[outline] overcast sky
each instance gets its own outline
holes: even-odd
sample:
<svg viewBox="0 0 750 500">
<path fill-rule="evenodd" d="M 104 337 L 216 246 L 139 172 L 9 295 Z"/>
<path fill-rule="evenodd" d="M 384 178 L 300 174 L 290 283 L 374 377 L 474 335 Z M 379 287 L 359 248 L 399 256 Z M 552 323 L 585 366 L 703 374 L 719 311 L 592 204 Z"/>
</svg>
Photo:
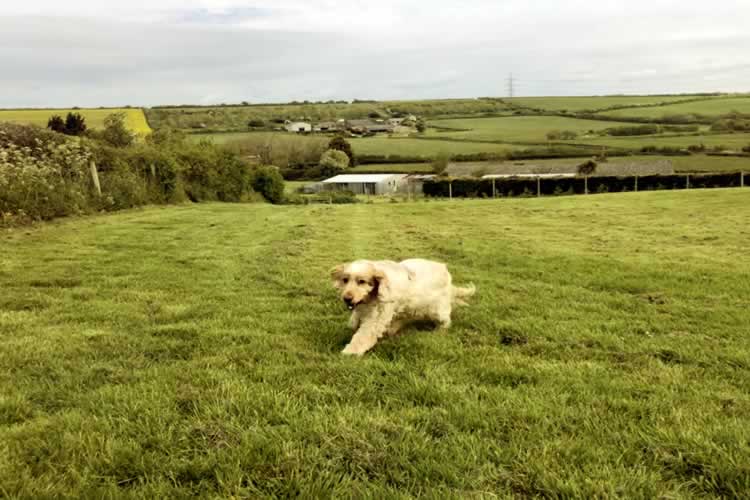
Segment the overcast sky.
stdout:
<svg viewBox="0 0 750 500">
<path fill-rule="evenodd" d="M 402 99 L 448 97 L 506 96 L 508 74 L 514 73 L 516 95 L 576 95 L 718 91 L 750 91 L 750 0 L 331 0 L 130 0 L 126 2 L 75 0 L 2 0 L 0 7 L 0 107 L 93 106 L 227 103 L 343 99 Z"/>
</svg>

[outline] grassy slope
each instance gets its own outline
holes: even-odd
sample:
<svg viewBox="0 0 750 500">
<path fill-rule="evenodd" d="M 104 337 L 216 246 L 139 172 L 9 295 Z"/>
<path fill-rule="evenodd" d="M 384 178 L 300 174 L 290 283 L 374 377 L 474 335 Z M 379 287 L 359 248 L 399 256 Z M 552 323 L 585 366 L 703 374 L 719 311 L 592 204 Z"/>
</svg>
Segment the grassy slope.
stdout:
<svg viewBox="0 0 750 500">
<path fill-rule="evenodd" d="M 415 139 L 411 138 L 390 138 L 383 136 L 378 137 L 355 139 L 349 140 L 356 154 L 392 155 L 433 157 L 443 153 L 450 154 L 495 153 L 505 153 L 518 147 L 506 144 L 496 144 Z"/>
<path fill-rule="evenodd" d="M 431 121 L 430 125 L 449 128 L 466 129 L 465 131 L 437 131 L 431 130 L 431 135 L 438 137 L 448 137 L 467 140 L 546 143 L 546 133 L 555 130 L 564 130 L 577 132 L 581 136 L 591 130 L 596 131 L 619 126 L 633 126 L 627 123 L 585 120 L 553 116 L 519 116 L 517 117 L 460 119 L 439 120 Z M 569 142 L 586 142 L 585 138 L 581 137 L 576 141 Z"/>
<path fill-rule="evenodd" d="M 431 173 L 433 168 L 430 163 L 409 163 L 407 164 L 379 164 L 359 165 L 351 169 L 350 170 L 354 173 L 365 173 L 372 172 L 385 173 L 389 172 L 400 173 L 414 173 L 418 172 L 427 173 Z"/>
<path fill-rule="evenodd" d="M 716 116 L 733 112 L 750 113 L 750 97 L 727 98 L 722 98 L 658 107 L 638 109 L 628 109 L 606 112 L 605 115 L 614 116 L 660 118 L 665 116 L 685 114 L 699 114 L 709 116 Z"/>
<path fill-rule="evenodd" d="M 610 164 L 640 162 L 649 163 L 667 160 L 673 163 L 676 172 L 704 172 L 727 171 L 738 171 L 742 170 L 750 172 L 750 157 L 722 157 L 701 155 L 681 156 L 658 156 L 654 155 L 644 156 L 612 157 L 608 160 Z M 350 170 L 354 172 L 364 173 L 369 172 L 386 172 L 409 173 L 417 172 L 430 173 L 433 167 L 429 162 L 424 164 L 403 164 L 361 165 Z M 504 163 L 518 163 L 538 165 L 567 165 L 578 166 L 583 160 L 578 158 L 569 159 L 529 160 L 515 162 L 509 161 Z M 488 173 L 492 173 L 492 166 L 497 162 L 471 162 L 455 164 L 460 167 L 466 166 L 460 170 L 468 174 L 477 169 L 483 168 L 488 169 Z"/>
<path fill-rule="evenodd" d="M 76 110 L 68 109 L 51 109 L 43 110 L 39 109 L 29 110 L 0 110 L 0 121 L 37 125 L 42 127 L 46 127 L 48 120 L 51 116 L 56 114 L 64 117 L 69 112 L 76 112 L 82 114 L 86 120 L 87 125 L 91 128 L 102 128 L 105 118 L 112 113 L 123 112 L 126 114 L 126 124 L 131 130 L 141 134 L 148 134 L 151 130 L 146 120 L 143 110 L 139 109 L 125 108 L 120 109 L 80 109 Z"/>
<path fill-rule="evenodd" d="M 300 119 L 317 121 L 322 120 L 347 119 L 367 117 L 371 113 L 379 113 L 384 116 L 388 116 L 388 110 L 427 116 L 508 112 L 504 103 L 495 100 L 473 99 L 440 99 L 436 100 L 365 102 L 347 104 L 334 103 L 322 104 L 277 104 L 246 106 L 161 108 L 153 108 L 146 110 L 149 120 L 156 128 L 165 127 L 192 129 L 204 125 L 212 129 L 239 130 L 245 129 L 250 120 L 261 120 L 269 122 L 275 119 L 285 119 L 296 120 Z"/>
<path fill-rule="evenodd" d="M 669 159 L 672 161 L 676 171 L 689 172 L 728 171 L 743 171 L 750 172 L 750 157 L 721 157 L 697 155 L 690 156 L 670 157 Z"/>
<path fill-rule="evenodd" d="M 750 134 L 741 134 L 717 134 L 695 135 L 673 136 L 651 136 L 629 137 L 601 137 L 580 139 L 576 142 L 582 142 L 587 144 L 636 149 L 648 146 L 665 147 L 665 146 L 685 148 L 691 145 L 698 145 L 703 144 L 708 147 L 723 146 L 735 150 L 740 150 L 742 147 L 750 145 Z"/>
<path fill-rule="evenodd" d="M 416 156 L 433 157 L 441 153 L 458 154 L 478 153 L 482 152 L 491 153 L 501 153 L 518 148 L 512 145 L 432 140 L 424 140 L 408 138 L 390 138 L 386 136 L 378 136 L 367 138 L 353 138 L 349 140 L 356 154 Z M 297 141 L 301 144 L 307 141 L 330 140 L 330 136 L 322 135 L 300 136 L 283 132 L 247 132 L 243 133 L 211 134 L 200 134 L 190 135 L 189 138 L 194 141 L 209 140 L 219 144 L 224 144 L 249 138 L 257 138 L 262 137 L 269 138 L 278 137 L 287 140 L 292 139 Z"/>
<path fill-rule="evenodd" d="M 565 110 L 571 111 L 592 110 L 602 109 L 614 106 L 630 106 L 653 105 L 669 102 L 679 101 L 692 98 L 698 96 L 603 96 L 577 97 L 526 97 L 514 98 L 509 102 L 529 107 L 556 111 Z"/>
<path fill-rule="evenodd" d="M 750 274 L 747 253 L 750 190 L 711 190 L 543 199 L 303 207 L 208 205 L 159 208 L 56 223 L 4 234 L 0 240 L 0 478 L 3 495 L 38 496 L 319 496 L 480 495 L 493 492 L 519 495 L 645 497 L 699 495 L 742 496 L 750 487 L 750 371 L 747 320 Z M 475 281 L 480 291 L 471 307 L 457 312 L 450 332 L 414 331 L 382 343 L 365 359 L 345 359 L 337 354 L 348 338 L 344 311 L 330 287 L 326 271 L 335 263 L 356 257 L 399 258 L 416 255 L 448 261 L 458 282 Z"/>
</svg>

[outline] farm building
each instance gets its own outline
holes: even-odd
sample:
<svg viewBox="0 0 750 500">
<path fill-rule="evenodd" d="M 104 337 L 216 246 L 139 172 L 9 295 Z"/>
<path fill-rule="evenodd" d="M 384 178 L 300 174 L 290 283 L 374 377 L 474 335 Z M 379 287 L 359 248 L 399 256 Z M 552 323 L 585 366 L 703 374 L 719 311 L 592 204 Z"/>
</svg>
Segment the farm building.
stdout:
<svg viewBox="0 0 750 500">
<path fill-rule="evenodd" d="M 343 122 L 324 121 L 317 123 L 313 129 L 316 132 L 331 132 L 341 130 L 343 127 Z"/>
<path fill-rule="evenodd" d="M 312 124 L 305 122 L 288 122 L 285 124 L 285 128 L 288 132 L 301 133 L 306 133 L 312 131 Z"/>
<path fill-rule="evenodd" d="M 346 123 L 346 129 L 355 134 L 372 134 L 381 132 L 390 133 L 394 131 L 394 126 L 390 124 L 382 122 L 376 122 L 369 120 L 348 120 Z"/>
<path fill-rule="evenodd" d="M 391 194 L 398 191 L 406 181 L 407 176 L 403 174 L 344 174 L 322 181 L 322 186 L 324 190 L 341 190 L 350 191 L 356 194 L 369 194 L 376 195 Z"/>
</svg>

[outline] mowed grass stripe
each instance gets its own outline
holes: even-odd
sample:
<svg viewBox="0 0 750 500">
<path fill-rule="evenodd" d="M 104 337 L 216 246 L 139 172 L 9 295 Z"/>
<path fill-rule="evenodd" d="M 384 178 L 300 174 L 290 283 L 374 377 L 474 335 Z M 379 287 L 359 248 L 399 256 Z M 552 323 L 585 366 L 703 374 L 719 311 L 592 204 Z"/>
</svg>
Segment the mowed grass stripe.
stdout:
<svg viewBox="0 0 750 500">
<path fill-rule="evenodd" d="M 61 222 L 3 235 L 0 286 L 5 291 L 0 308 L 0 482 L 6 495 L 133 496 L 400 496 L 421 494 L 465 496 L 507 492 L 520 496 L 742 496 L 750 479 L 747 466 L 750 408 L 746 312 L 750 293 L 750 268 L 745 257 L 749 193 L 741 189 L 556 198 L 297 207 L 211 204 L 146 210 Z M 414 255 L 447 261 L 458 283 L 474 281 L 480 290 L 471 307 L 457 311 L 449 333 L 417 328 L 383 342 L 364 360 L 345 359 L 337 354 L 349 335 L 345 312 L 329 283 L 329 267 L 358 257 L 403 259 Z"/>
</svg>

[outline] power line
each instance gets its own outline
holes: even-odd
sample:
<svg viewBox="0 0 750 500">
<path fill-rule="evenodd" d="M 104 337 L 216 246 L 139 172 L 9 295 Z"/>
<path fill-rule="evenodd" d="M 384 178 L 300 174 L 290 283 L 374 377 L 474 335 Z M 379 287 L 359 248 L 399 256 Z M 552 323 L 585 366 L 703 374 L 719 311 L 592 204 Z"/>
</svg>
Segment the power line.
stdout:
<svg viewBox="0 0 750 500">
<path fill-rule="evenodd" d="M 510 73 L 508 80 L 508 94 L 511 99 L 514 97 L 514 82 L 515 84 L 514 78 L 512 73 Z"/>
</svg>

